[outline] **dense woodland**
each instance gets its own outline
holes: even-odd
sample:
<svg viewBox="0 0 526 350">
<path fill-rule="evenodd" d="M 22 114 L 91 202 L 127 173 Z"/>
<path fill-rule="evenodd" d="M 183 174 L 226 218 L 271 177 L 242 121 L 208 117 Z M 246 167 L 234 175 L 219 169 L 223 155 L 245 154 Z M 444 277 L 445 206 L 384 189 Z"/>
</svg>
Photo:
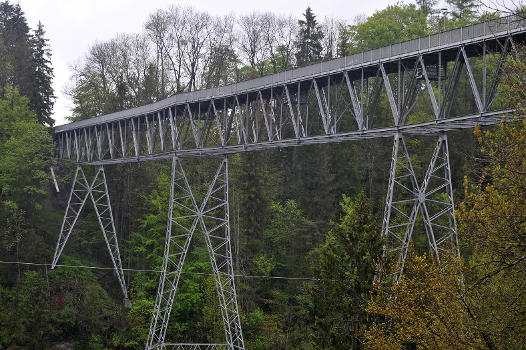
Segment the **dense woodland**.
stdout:
<svg viewBox="0 0 526 350">
<path fill-rule="evenodd" d="M 389 173 L 392 140 L 375 140 L 230 155 L 230 223 L 241 320 L 247 349 L 521 349 L 526 346 L 526 190 L 526 122 L 518 121 L 509 124 L 450 133 L 450 145 L 461 261 L 447 261 L 439 266 L 428 255 L 423 228 L 417 225 L 404 276 L 399 284 L 372 282 L 382 254 L 381 221 Z M 30 29 L 20 5 L 3 0 L 0 5 L 0 349 L 141 349 L 147 336 L 159 275 L 157 271 L 162 263 L 170 187 L 169 162 L 114 165 L 106 169 L 122 255 L 132 306 L 128 310 L 123 306 L 120 288 L 111 270 L 62 267 L 50 272 L 49 268 L 75 168 L 53 160 L 53 66 L 44 24 Z M 74 106 L 69 120 L 80 120 L 156 101 L 177 93 L 233 83 L 426 35 L 442 30 L 497 17 L 499 13 L 484 12 L 475 0 L 446 0 L 448 11 L 439 11 L 437 0 L 417 0 L 417 4 L 400 2 L 367 16 L 356 16 L 350 23 L 334 18 L 318 19 L 313 8 L 286 18 L 271 12 L 219 17 L 187 7 L 174 6 L 150 13 L 141 33 L 116 35 L 111 41 L 94 43 L 73 69 L 68 91 Z M 187 259 L 166 338 L 174 342 L 220 342 L 224 335 L 211 268 L 203 238 L 197 232 Z M 64 265 L 110 267 L 111 262 L 93 210 L 88 206 L 59 260 Z M 524 49 L 518 46 L 506 63 L 498 102 L 522 109 L 526 102 Z M 407 138 L 417 173 L 422 177 L 436 138 Z M 211 164 L 205 159 L 185 160 L 194 187 L 204 187 L 211 177 Z M 460 81 L 459 101 L 471 100 L 469 83 Z M 380 95 L 377 113 L 388 113 L 387 96 Z M 49 168 L 54 165 L 61 191 L 55 193 Z M 452 113 L 463 116 L 466 103 L 456 103 Z M 29 266 L 15 262 L 42 263 Z M 522 15 L 525 9 L 510 9 Z"/>
</svg>

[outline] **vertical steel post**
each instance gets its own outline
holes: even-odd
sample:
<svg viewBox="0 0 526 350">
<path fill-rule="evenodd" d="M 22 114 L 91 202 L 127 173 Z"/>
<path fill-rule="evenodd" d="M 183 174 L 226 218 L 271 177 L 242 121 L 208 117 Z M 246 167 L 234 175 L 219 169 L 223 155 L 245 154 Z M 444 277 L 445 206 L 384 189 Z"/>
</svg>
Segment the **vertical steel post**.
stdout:
<svg viewBox="0 0 526 350">
<path fill-rule="evenodd" d="M 170 195 L 166 236 L 163 260 L 162 270 L 158 287 L 157 295 L 145 349 L 151 349 L 161 346 L 164 342 L 168 323 L 179 280 L 188 249 L 194 232 L 197 225 L 197 214 L 195 210 L 195 199 L 191 191 L 185 174 L 180 161 L 176 155 L 172 159 Z M 179 216 L 173 218 L 173 213 L 174 205 L 177 205 Z"/>
<path fill-rule="evenodd" d="M 407 149 L 401 134 L 397 134 L 394 139 L 389 182 L 383 221 L 382 226 L 382 236 L 384 239 L 384 250 L 383 257 L 394 256 L 397 261 L 397 267 L 394 273 L 394 280 L 398 281 L 402 274 L 405 261 L 414 226 L 420 205 L 419 197 L 420 191 Z"/>
<path fill-rule="evenodd" d="M 57 262 L 72 231 L 89 195 L 89 191 L 90 187 L 88 183 L 81 167 L 77 166 L 65 213 L 61 227 L 51 267 L 52 270 L 55 269 Z"/>
<path fill-rule="evenodd" d="M 124 296 L 124 302 L 126 307 L 130 307 L 131 305 L 128 297 L 125 278 L 124 277 L 116 229 L 111 206 L 104 168 L 101 166 L 98 170 L 96 175 L 90 187 L 90 195 L 108 250 L 122 291 Z"/>
<path fill-rule="evenodd" d="M 213 270 L 225 329 L 225 333 L 227 346 L 231 349 L 244 349 L 244 342 L 241 327 L 236 294 L 230 236 L 228 190 L 228 159 L 226 155 L 221 162 L 218 168 L 200 209 L 199 218 L 202 230 L 204 234 Z"/>
<path fill-rule="evenodd" d="M 433 237 L 433 245 L 432 249 L 438 261 L 440 261 L 440 254 L 446 252 L 451 252 L 456 255 L 459 256 L 456 222 L 454 214 L 454 206 L 451 176 L 451 171 L 447 136 L 444 132 L 439 137 L 421 188 L 425 201 L 423 204 L 425 209 L 423 213 L 423 218 L 426 230 L 430 231 Z"/>
</svg>

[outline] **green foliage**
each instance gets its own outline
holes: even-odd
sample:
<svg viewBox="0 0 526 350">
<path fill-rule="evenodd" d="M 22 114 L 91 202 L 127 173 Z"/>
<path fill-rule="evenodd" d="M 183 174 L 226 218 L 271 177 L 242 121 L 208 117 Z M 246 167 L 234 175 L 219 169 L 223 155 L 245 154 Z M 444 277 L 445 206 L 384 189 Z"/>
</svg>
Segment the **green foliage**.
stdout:
<svg viewBox="0 0 526 350">
<path fill-rule="evenodd" d="M 46 280 L 42 274 L 35 271 L 27 271 L 14 289 L 7 289 L 0 286 L 0 347 L 8 349 L 21 349 L 22 347 L 12 346 L 16 344 L 35 348 L 41 345 L 42 341 L 47 341 L 61 332 L 55 327 L 58 315 L 53 309 L 52 300 L 49 296 Z"/>
<path fill-rule="evenodd" d="M 50 164 L 50 156 L 52 152 L 52 143 L 50 135 L 44 127 L 38 123 L 33 112 L 29 111 L 27 98 L 20 96 L 17 89 L 5 87 L 5 99 L 0 99 L 0 222 L 6 223 L 0 227 L 0 252 L 10 250 L 29 231 L 35 230 L 33 226 L 42 206 L 41 201 L 47 193 L 47 184 L 48 180 L 47 169 Z"/>
<path fill-rule="evenodd" d="M 348 48 L 348 54 L 354 54 L 363 51 L 417 38 L 428 34 L 426 15 L 413 4 L 397 3 L 393 5 L 389 5 L 386 9 L 376 12 L 364 22 L 354 25 L 348 27 L 348 35 L 352 38 Z"/>
<path fill-rule="evenodd" d="M 365 309 L 373 281 L 374 271 L 382 250 L 382 241 L 380 237 L 380 228 L 375 219 L 371 216 L 368 201 L 363 192 L 353 199 L 344 195 L 341 203 L 342 215 L 339 220 L 327 234 L 325 243 L 317 250 L 316 259 L 313 268 L 314 275 L 321 280 L 314 284 L 310 292 L 313 302 L 313 311 L 315 320 L 313 325 L 315 342 L 318 347 L 326 349 L 355 349 L 363 347 L 363 333 L 367 323 L 367 315 Z"/>
<path fill-rule="evenodd" d="M 54 121 L 51 117 L 51 113 L 54 101 L 52 84 L 53 72 L 50 62 L 51 53 L 44 34 L 43 26 L 39 23 L 34 33 L 30 33 L 24 13 L 19 4 L 13 4 L 3 0 L 0 4 L 0 98 L 6 96 L 7 92 L 1 90 L 6 86 L 15 86 L 19 89 L 21 94 L 29 98 L 30 109 L 36 113 L 39 123 L 53 127 Z"/>
<path fill-rule="evenodd" d="M 436 12 L 435 8 L 438 2 L 438 0 L 416 0 L 416 2 L 420 10 L 427 16 Z"/>
<path fill-rule="evenodd" d="M 251 256 L 260 251 L 263 246 L 263 235 L 268 219 L 269 198 L 263 194 L 267 193 L 268 184 L 266 179 L 268 178 L 266 169 L 263 166 L 264 155 L 252 152 L 236 155 L 233 159 L 231 168 L 235 169 L 232 174 L 234 181 L 237 185 L 235 190 L 238 190 L 238 203 L 240 215 L 247 220 L 243 220 L 241 229 L 243 233 L 243 239 L 247 240 L 244 246 Z"/>
<path fill-rule="evenodd" d="M 525 314 L 526 302 L 521 293 L 524 288 L 524 272 L 526 268 L 524 253 L 526 246 L 526 162 L 526 121 L 518 121 L 514 123 L 501 125 L 494 131 L 487 130 L 483 132 L 477 127 L 475 131 L 481 146 L 481 153 L 478 158 L 483 166 L 475 179 L 465 179 L 465 198 L 457 212 L 460 226 L 459 234 L 464 244 L 473 252 L 468 261 L 466 272 L 469 294 L 468 307 L 487 348 L 521 348 L 526 344 L 525 329 Z M 515 85 L 515 89 L 524 96 L 524 92 L 518 91 L 525 86 Z"/>
<path fill-rule="evenodd" d="M 436 343 L 436 348 L 459 341 L 464 348 L 512 348 L 524 346 L 524 304 L 520 294 L 524 287 L 524 176 L 524 124 L 517 124 L 493 135 L 477 131 L 485 150 L 484 165 L 471 166 L 462 154 L 451 152 L 454 184 L 458 184 L 466 173 L 484 169 L 485 175 L 480 182 L 470 180 L 460 212 L 459 228 L 469 249 L 465 281 L 472 290 L 463 300 L 450 290 L 459 281 L 453 273 L 442 279 L 441 271 L 431 260 L 416 256 L 408 264 L 405 282 L 397 290 L 397 308 L 391 307 L 393 289 L 375 289 L 371 295 L 375 265 L 382 249 L 376 217 L 383 209 L 392 143 L 386 140 L 292 148 L 271 152 L 251 152 L 230 156 L 230 225 L 235 273 L 252 277 L 235 277 L 246 349 L 364 349 L 364 337 L 369 333 L 369 347 L 389 348 Z M 67 192 L 51 194 L 48 175 L 52 151 L 51 136 L 41 124 L 52 124 L 49 114 L 52 103 L 50 55 L 42 25 L 31 36 L 20 5 L 0 2 L 0 86 L 8 86 L 0 92 L 0 257 L 4 260 L 48 261 L 52 254 Z M 56 348 L 60 343 L 72 343 L 78 349 L 141 349 L 147 336 L 159 278 L 158 272 L 125 272 L 133 307 L 124 310 L 119 289 L 111 272 L 61 267 L 50 273 L 44 267 L 0 265 L 0 349 Z M 149 43 L 143 35 L 122 35 L 107 42 L 94 44 L 82 64 L 75 68 L 72 95 L 76 120 L 148 103 L 197 86 L 212 87 L 286 70 L 322 60 L 323 31 L 310 7 L 300 21 L 295 46 L 287 22 L 280 23 L 279 44 L 255 68 L 241 65 L 235 49 L 224 41 L 211 42 L 208 53 L 189 72 L 167 55 L 164 40 L 172 40 L 169 32 L 156 43 L 157 55 L 147 55 Z M 106 169 L 123 260 L 128 267 L 158 270 L 162 266 L 171 178 L 168 163 L 120 165 Z M 224 334 L 216 288 L 202 234 L 198 226 L 184 267 L 166 336 L 170 342 L 223 342 Z M 469 15 L 469 0 L 458 4 L 460 16 L 434 16 L 435 0 L 417 0 L 417 5 L 398 3 L 376 12 L 363 22 L 340 28 L 336 55 L 341 56 L 413 38 L 493 16 Z M 69 243 L 61 264 L 102 266 L 109 262 L 96 217 L 87 210 Z M 503 90 L 497 101 L 500 105 L 524 106 L 524 63 L 507 62 Z M 210 163 L 202 159 L 184 165 L 198 202 L 207 183 L 204 173 L 212 172 Z M 469 114 L 471 95 L 469 83 L 461 79 L 452 114 Z M 384 90 L 370 114 L 375 115 L 374 126 L 385 126 L 391 110 Z M 424 97 L 418 97 L 409 122 L 426 121 L 434 118 Z M 433 139 L 405 139 L 410 149 L 432 149 Z M 453 148 L 472 153 L 472 139 L 463 132 Z M 416 172 L 422 174 L 427 166 L 425 154 L 411 158 Z M 348 113 L 349 106 L 337 106 L 333 114 Z M 474 61 L 474 74 L 477 80 L 483 68 Z M 451 324 L 464 331 L 459 335 L 447 331 Z M 488 53 L 489 71 L 495 67 L 496 59 Z M 423 234 L 414 245 L 428 247 Z M 275 279 L 268 276 L 308 277 L 304 279 Z M 180 78 L 187 73 L 191 75 L 191 87 Z M 385 317 L 393 320 L 392 327 L 383 327 Z M 179 74 L 175 81 L 168 83 L 170 73 Z M 354 197 L 365 186 L 368 192 Z M 339 92 L 331 84 L 330 95 Z M 341 130 L 357 126 L 341 124 Z M 339 205 L 341 193 L 349 193 Z"/>
<path fill-rule="evenodd" d="M 265 349 L 265 338 L 262 334 L 262 330 L 264 322 L 264 314 L 261 309 L 256 309 L 247 316 L 245 321 L 243 319 L 244 330 L 243 328 L 246 344 L 246 348 L 261 350 Z"/>
<path fill-rule="evenodd" d="M 132 233 L 131 240 L 133 253 L 142 257 L 142 261 L 141 265 L 154 269 L 159 269 L 162 265 L 167 218 L 170 190 L 170 184 L 171 178 L 166 171 L 161 171 L 156 179 L 155 188 L 147 195 L 143 197 L 143 202 L 146 210 L 143 216 L 138 219 L 139 226 L 137 231 Z M 177 215 L 177 208 L 174 208 L 174 215 Z"/>
<path fill-rule="evenodd" d="M 226 45 L 216 45 L 211 48 L 210 60 L 203 75 L 203 82 L 204 88 L 209 88 L 227 85 L 234 83 L 241 79 L 241 73 L 238 68 L 239 60 L 233 48 Z"/>
<path fill-rule="evenodd" d="M 220 343 L 224 338 L 224 328 L 219 305 L 219 301 L 214 276 L 209 275 L 205 278 L 201 279 L 201 289 L 203 292 L 203 303 L 201 309 L 202 316 L 199 322 L 197 333 L 202 335 L 205 340 L 210 343 Z"/>
<path fill-rule="evenodd" d="M 295 200 L 287 200 L 284 204 L 276 203 L 272 203 L 270 210 L 270 221 L 264 233 L 265 239 L 265 251 L 273 252 L 270 258 L 266 258 L 263 254 L 256 259 L 256 263 L 260 272 L 269 275 L 273 270 L 280 275 L 287 275 L 306 270 L 302 268 L 307 266 L 305 257 L 308 253 L 315 245 L 317 236 L 315 226 L 311 221 L 307 219 Z"/>
<path fill-rule="evenodd" d="M 9 289 L 0 285 L 0 347 L 8 349 L 40 348 L 49 349 L 52 343 L 60 340 L 75 339 L 81 347 L 92 347 L 107 343 L 112 331 L 111 320 L 115 316 L 116 310 L 115 305 L 108 296 L 104 289 L 96 282 L 91 272 L 84 270 L 59 270 L 52 273 L 40 271 L 26 271 L 14 287 Z M 69 263 L 80 263 L 70 259 Z"/>
<path fill-rule="evenodd" d="M 477 10 L 480 4 L 475 0 L 446 0 L 446 2 L 450 7 L 453 18 L 466 21 L 472 20 L 475 16 Z"/>
<path fill-rule="evenodd" d="M 33 80 L 33 86 L 30 105 L 32 110 L 36 113 L 39 122 L 46 125 L 53 126 L 54 121 L 51 116 L 55 97 L 52 85 L 53 73 L 53 69 L 51 66 L 51 51 L 48 43 L 48 39 L 44 38 L 45 32 L 43 26 L 39 21 L 37 28 L 32 36 L 30 40 L 31 46 L 33 53 L 32 61 L 34 73 Z"/>
</svg>

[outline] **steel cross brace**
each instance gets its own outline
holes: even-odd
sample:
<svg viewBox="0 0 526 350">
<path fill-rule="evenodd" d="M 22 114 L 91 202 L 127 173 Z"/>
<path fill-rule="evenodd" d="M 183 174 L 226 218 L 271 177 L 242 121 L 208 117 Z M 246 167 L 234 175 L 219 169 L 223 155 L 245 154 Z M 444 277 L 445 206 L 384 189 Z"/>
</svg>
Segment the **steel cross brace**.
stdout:
<svg viewBox="0 0 526 350">
<path fill-rule="evenodd" d="M 66 210 L 60 231 L 51 267 L 51 269 L 55 269 L 60 256 L 86 202 L 89 196 L 91 199 L 109 252 L 113 263 L 114 269 L 123 293 L 125 306 L 129 307 L 130 303 L 127 292 L 117 238 L 117 233 L 112 212 L 105 173 L 103 166 L 99 167 L 93 181 L 89 184 L 81 166 L 77 166 Z"/>
<path fill-rule="evenodd" d="M 163 263 L 156 301 L 145 348 L 147 350 L 161 348 L 180 349 L 184 348 L 199 349 L 214 349 L 218 348 L 233 349 L 245 349 L 236 297 L 230 239 L 228 192 L 228 160 L 226 156 L 220 162 L 202 203 L 198 206 L 179 158 L 175 155 L 172 159 L 172 171 L 170 197 L 167 228 Z M 165 337 L 171 312 L 184 262 L 194 233 L 198 224 L 203 232 L 213 270 L 225 332 L 226 344 L 173 344 L 165 343 Z"/>
<path fill-rule="evenodd" d="M 396 283 L 401 277 L 414 226 L 420 210 L 421 210 L 429 248 L 439 263 L 441 253 L 449 252 L 459 256 L 456 223 L 454 215 L 454 206 L 447 136 L 443 133 L 439 137 L 422 184 L 419 187 L 402 134 L 397 134 L 394 139 L 390 176 L 382 226 L 382 236 L 385 240 L 384 247 L 384 257 L 396 253 L 397 266 L 393 276 Z"/>
</svg>

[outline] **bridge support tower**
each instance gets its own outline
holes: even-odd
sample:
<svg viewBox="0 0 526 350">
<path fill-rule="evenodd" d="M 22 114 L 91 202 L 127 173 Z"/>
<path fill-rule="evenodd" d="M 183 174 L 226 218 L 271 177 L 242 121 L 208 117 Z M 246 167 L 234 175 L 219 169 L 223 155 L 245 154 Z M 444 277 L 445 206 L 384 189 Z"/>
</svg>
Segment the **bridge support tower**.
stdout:
<svg viewBox="0 0 526 350">
<path fill-rule="evenodd" d="M 454 213 L 454 204 L 451 177 L 451 170 L 447 135 L 444 133 L 439 136 L 422 184 L 418 183 L 404 139 L 401 134 L 395 134 L 392 155 L 389 182 L 382 226 L 382 235 L 385 239 L 384 250 L 384 257 L 388 255 L 395 259 L 396 263 L 393 279 L 397 283 L 402 275 L 405 261 L 415 224 L 420 213 L 422 217 L 428 245 L 430 251 L 439 263 L 443 252 L 460 256 L 458 244 L 456 224 Z"/>
<path fill-rule="evenodd" d="M 73 230 L 82 210 L 84 207 L 89 196 L 90 197 L 113 264 L 114 270 L 117 277 L 124 296 L 124 303 L 127 308 L 131 306 L 124 277 L 117 236 L 117 233 L 113 216 L 104 168 L 103 165 L 99 167 L 91 183 L 88 183 L 84 172 L 81 166 L 77 165 L 72 187 L 70 192 L 67 206 L 61 227 L 51 267 L 52 270 L 56 268 L 57 263 L 69 237 Z"/>
<path fill-rule="evenodd" d="M 230 237 L 228 188 L 228 160 L 227 156 L 222 157 L 202 202 L 199 205 L 191 189 L 180 159 L 175 155 L 172 160 L 171 185 L 165 246 L 162 270 L 153 314 L 145 350 L 158 349 L 224 349 L 239 350 L 244 349 L 244 344 L 237 302 Z M 168 324 L 184 263 L 193 235 L 198 225 L 204 235 L 204 239 L 207 246 L 214 276 L 225 333 L 225 343 L 208 344 L 171 343 L 165 341 Z"/>
</svg>

